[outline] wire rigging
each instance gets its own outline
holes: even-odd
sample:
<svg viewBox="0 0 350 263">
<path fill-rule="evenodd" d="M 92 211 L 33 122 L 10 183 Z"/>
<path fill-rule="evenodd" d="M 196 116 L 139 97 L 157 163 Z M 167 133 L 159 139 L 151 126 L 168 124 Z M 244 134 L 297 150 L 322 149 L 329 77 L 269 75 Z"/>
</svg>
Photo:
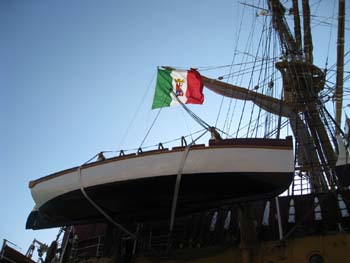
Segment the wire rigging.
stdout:
<svg viewBox="0 0 350 263">
<path fill-rule="evenodd" d="M 134 114 L 131 119 L 131 120 L 128 125 L 122 137 L 121 138 L 118 146 L 117 149 L 121 147 L 122 144 L 129 132 L 131 127 L 133 124 L 137 116 L 140 111 L 141 107 L 143 104 L 145 100 L 144 99 L 147 95 L 150 90 L 152 84 L 155 78 L 156 74 L 157 73 L 154 73 L 151 79 L 151 80 L 147 86 L 147 87 L 142 97 L 141 98 L 139 103 Z"/>
<path fill-rule="evenodd" d="M 237 53 L 236 53 L 238 46 L 238 44 L 241 33 L 242 26 L 243 22 L 243 17 L 245 12 L 245 8 L 244 6 L 242 13 L 241 19 L 240 20 L 240 24 L 238 30 L 234 52 L 234 53 L 231 64 L 230 69 L 230 73 L 232 72 L 233 66 L 233 62 L 235 61 L 235 57 Z M 221 101 L 218 112 L 217 117 L 215 122 L 215 126 L 217 126 L 217 125 L 222 108 L 225 96 L 223 94 Z"/>
</svg>

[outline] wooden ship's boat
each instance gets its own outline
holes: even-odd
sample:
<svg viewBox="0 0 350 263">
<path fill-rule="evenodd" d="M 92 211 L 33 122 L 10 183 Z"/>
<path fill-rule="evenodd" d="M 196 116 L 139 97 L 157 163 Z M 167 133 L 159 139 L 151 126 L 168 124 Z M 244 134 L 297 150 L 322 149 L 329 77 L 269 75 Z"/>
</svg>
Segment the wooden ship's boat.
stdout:
<svg viewBox="0 0 350 263">
<path fill-rule="evenodd" d="M 259 75 L 264 74 L 264 80 L 251 77 L 247 87 L 235 85 L 222 81 L 224 77 L 211 78 L 202 76 L 202 80 L 206 88 L 221 96 L 252 103 L 252 107 L 249 124 L 257 129 L 261 126 L 258 122 L 253 125 L 251 120 L 263 110 L 268 114 L 264 121 L 269 123 L 269 116 L 277 116 L 274 132 L 266 125 L 264 139 L 236 139 L 222 139 L 216 138 L 206 146 L 202 145 L 145 152 L 140 151 L 135 155 L 103 159 L 31 182 L 30 186 L 36 205 L 27 222 L 27 228 L 33 229 L 63 226 L 64 236 L 54 258 L 52 252 L 48 260 L 56 262 L 138 262 L 212 262 L 341 262 L 346 260 L 350 246 L 350 210 L 349 133 L 342 130 L 344 78 L 344 57 L 350 53 L 344 54 L 345 0 L 339 0 L 336 76 L 336 82 L 327 84 L 329 71 L 314 65 L 310 7 L 309 0 L 291 0 L 292 7 L 289 12 L 294 22 L 293 34 L 286 19 L 286 9 L 280 0 L 267 0 L 264 8 L 249 4 L 249 8 L 258 8 L 258 15 L 271 18 L 270 28 L 263 28 L 261 35 L 270 34 L 267 42 L 272 40 L 271 32 L 275 31 L 280 47 L 280 54 L 273 49 L 273 57 L 267 57 L 265 51 L 274 45 L 266 44 Z M 294 163 L 291 163 L 292 143 L 288 140 L 280 139 L 284 128 L 288 126 L 292 130 L 294 141 Z M 281 76 L 279 95 L 272 96 L 278 70 Z M 328 104 L 332 97 L 335 103 L 335 114 L 331 114 Z M 263 69 L 269 62 L 273 63 L 273 73 Z M 302 3 L 303 27 L 300 22 L 299 2 Z M 155 162 L 160 163 L 163 170 L 153 167 Z M 253 133 L 249 125 L 246 137 Z M 288 189 L 288 184 L 294 174 L 294 180 Z M 258 109 L 258 114 L 253 116 L 254 109 Z M 254 67 L 259 58 L 255 55 Z M 286 188 L 288 192 L 278 196 Z M 253 80 L 260 83 L 252 86 Z M 184 166 L 181 158 L 185 158 Z"/>
<path fill-rule="evenodd" d="M 294 175 L 294 162 L 292 138 L 286 139 L 241 139 L 211 140 L 209 146 L 199 145 L 176 147 L 171 150 L 163 149 L 144 152 L 140 151 L 136 154 L 123 155 L 113 158 L 101 160 L 81 166 L 62 171 L 30 182 L 30 186 L 36 205 L 35 209 L 28 218 L 27 228 L 37 229 L 94 222 L 105 218 L 89 202 L 85 197 L 81 188 L 100 206 L 108 210 L 110 215 L 117 217 L 120 222 L 140 222 L 169 217 L 173 198 L 173 191 L 179 169 L 182 176 L 176 215 L 186 215 L 241 201 L 250 201 L 264 199 L 275 196 L 283 192 L 290 184 Z"/>
</svg>

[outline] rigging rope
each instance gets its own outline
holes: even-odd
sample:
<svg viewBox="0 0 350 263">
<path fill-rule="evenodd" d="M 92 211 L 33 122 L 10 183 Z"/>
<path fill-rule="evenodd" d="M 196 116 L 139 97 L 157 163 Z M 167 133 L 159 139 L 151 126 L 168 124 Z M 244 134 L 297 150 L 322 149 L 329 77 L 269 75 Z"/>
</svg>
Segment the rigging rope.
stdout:
<svg viewBox="0 0 350 263">
<path fill-rule="evenodd" d="M 327 49 L 327 55 L 325 65 L 325 74 L 327 73 L 327 69 L 329 56 L 330 48 L 331 39 L 333 31 L 333 27 L 330 27 L 329 35 L 329 39 Z M 333 12 L 332 17 L 334 17 L 335 7 L 335 0 L 333 3 Z"/>
<path fill-rule="evenodd" d="M 246 106 L 247 101 L 245 100 L 244 99 L 243 109 L 240 118 L 239 123 L 237 129 L 237 134 L 238 136 L 238 131 L 242 122 L 244 113 Z M 262 41 L 263 31 L 262 32 L 259 41 L 255 57 L 257 58 L 257 56 L 259 52 Z M 253 65 L 253 72 L 252 70 L 248 85 L 248 90 L 253 80 L 253 74 L 256 64 L 255 62 Z M 251 39 L 254 34 L 255 30 L 256 19 L 255 21 L 254 19 L 254 23 L 252 25 L 253 29 L 250 33 L 250 37 Z M 248 128 L 249 129 L 249 125 Z M 249 134 L 249 130 L 248 131 Z M 252 44 L 252 41 L 251 42 Z M 254 108 L 254 105 L 253 106 Z"/>
<path fill-rule="evenodd" d="M 136 117 L 139 112 L 142 105 L 145 100 L 144 99 L 147 95 L 150 89 L 151 85 L 152 84 L 154 79 L 156 75 L 156 73 L 154 73 L 151 80 L 147 86 L 146 90 L 141 98 L 141 99 L 137 108 L 130 122 L 121 139 L 117 148 L 120 148 L 127 135 L 129 132 L 131 126 L 134 122 Z"/>
<path fill-rule="evenodd" d="M 136 236 L 120 224 L 118 223 L 103 210 L 97 203 L 92 200 L 86 192 L 84 186 L 83 188 L 82 179 L 82 175 L 81 171 L 82 167 L 83 166 L 88 163 L 92 160 L 96 158 L 99 155 L 95 155 L 95 156 L 83 164 L 84 165 L 79 166 L 77 170 L 79 178 L 80 189 L 83 195 L 92 206 L 99 212 L 109 221 L 118 228 L 135 240 L 136 238 Z"/>
<path fill-rule="evenodd" d="M 155 123 L 159 116 L 162 109 L 161 107 L 158 111 L 156 116 L 147 132 L 139 147 L 140 148 L 142 148 L 143 143 L 144 143 L 153 127 Z"/>
<path fill-rule="evenodd" d="M 247 134 L 248 134 L 249 137 L 249 130 L 251 126 L 251 124 L 250 126 L 253 117 L 253 113 L 255 106 L 255 104 L 253 104 L 250 117 Z M 268 39 L 269 40 L 265 47 L 266 48 L 262 47 L 263 51 L 263 58 L 265 57 L 268 50 L 268 44 L 271 43 L 270 38 L 269 36 Z M 257 82 L 260 82 L 261 75 L 264 68 L 264 60 L 262 60 L 261 63 L 261 69 L 258 76 Z M 259 42 L 261 41 L 262 42 L 265 30 L 266 22 L 267 18 L 265 16 L 265 22 L 263 23 L 263 27 L 260 40 L 259 41 Z M 262 109 L 259 107 L 257 120 L 259 120 L 256 123 L 257 124 L 256 129 L 256 133 L 257 133 L 259 125 L 258 125 L 261 112 Z M 271 34 L 272 25 L 270 25 L 270 32 Z M 266 75 L 266 70 L 267 70 L 265 66 L 265 77 Z M 260 42 L 258 48 L 259 51 L 260 46 Z M 254 130 L 253 128 L 252 133 L 253 135 Z"/>
<path fill-rule="evenodd" d="M 240 23 L 237 34 L 236 43 L 234 53 L 231 64 L 229 74 L 231 74 L 233 67 L 234 64 L 233 63 L 237 54 L 238 44 L 241 33 L 242 26 L 243 22 L 244 19 L 243 19 L 245 12 L 245 6 L 244 6 L 242 11 L 242 15 L 240 21 Z M 221 101 L 218 112 L 217 117 L 215 123 L 215 127 L 217 126 L 220 114 L 222 109 L 223 103 L 225 97 L 223 94 Z M 231 107 L 232 100 L 230 101 L 230 105 Z"/>
<path fill-rule="evenodd" d="M 201 126 L 205 129 L 209 131 L 209 129 L 212 127 L 202 119 L 187 107 L 178 97 L 173 90 L 171 90 L 172 94 L 176 99 L 185 111 Z"/>
<path fill-rule="evenodd" d="M 205 129 L 209 131 L 212 127 L 197 115 L 186 106 L 178 97 L 172 89 L 171 92 L 174 98 L 176 98 L 176 99 L 185 111 L 201 126 Z M 157 114 L 152 123 L 146 134 L 139 147 L 140 148 L 142 148 L 143 143 L 144 143 L 155 124 L 159 116 L 162 109 L 163 108 L 160 108 L 157 113 Z"/>
</svg>

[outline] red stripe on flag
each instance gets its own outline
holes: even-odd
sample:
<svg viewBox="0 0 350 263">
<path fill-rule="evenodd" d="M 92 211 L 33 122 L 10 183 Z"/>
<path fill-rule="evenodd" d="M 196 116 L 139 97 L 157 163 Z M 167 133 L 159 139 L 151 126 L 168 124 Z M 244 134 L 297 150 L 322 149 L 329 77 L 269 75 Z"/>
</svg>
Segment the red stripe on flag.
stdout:
<svg viewBox="0 0 350 263">
<path fill-rule="evenodd" d="M 203 89 L 203 82 L 201 76 L 196 70 L 192 69 L 187 72 L 187 88 L 186 95 L 187 99 L 186 103 L 189 104 L 202 104 L 204 100 Z"/>
</svg>

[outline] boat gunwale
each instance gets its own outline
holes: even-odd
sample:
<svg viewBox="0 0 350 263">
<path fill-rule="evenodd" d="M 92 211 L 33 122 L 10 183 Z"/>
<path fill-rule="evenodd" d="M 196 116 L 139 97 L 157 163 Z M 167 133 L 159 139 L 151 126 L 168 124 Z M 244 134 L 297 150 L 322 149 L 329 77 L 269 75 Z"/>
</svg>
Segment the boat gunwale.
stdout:
<svg viewBox="0 0 350 263">
<path fill-rule="evenodd" d="M 250 138 L 225 139 L 221 140 L 210 140 L 208 147 L 204 144 L 193 145 L 189 147 L 191 151 L 195 150 L 229 148 L 254 148 L 277 149 L 284 149 L 286 150 L 293 149 L 292 137 L 289 136 L 284 139 L 272 139 Z M 166 153 L 172 152 L 170 153 L 180 152 L 184 150 L 187 146 L 176 146 L 171 149 L 168 148 L 152 150 L 143 152 L 143 151 L 136 153 L 132 153 L 109 158 L 107 159 L 85 164 L 81 166 L 77 166 L 60 171 L 40 178 L 29 182 L 29 189 L 34 188 L 38 184 L 49 180 L 69 173 L 75 171 L 80 167 L 82 169 L 90 168 L 95 166 L 112 162 L 119 161 L 141 157 Z"/>
</svg>

